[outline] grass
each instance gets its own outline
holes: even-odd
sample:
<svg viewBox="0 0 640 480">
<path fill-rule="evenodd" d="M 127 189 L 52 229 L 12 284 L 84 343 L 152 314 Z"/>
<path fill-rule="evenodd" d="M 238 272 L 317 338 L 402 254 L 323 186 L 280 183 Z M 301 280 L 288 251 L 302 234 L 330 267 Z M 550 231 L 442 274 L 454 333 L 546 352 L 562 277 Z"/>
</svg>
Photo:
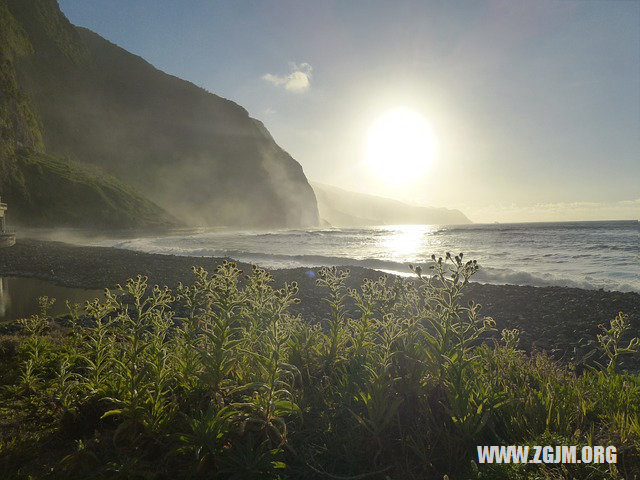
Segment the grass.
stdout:
<svg viewBox="0 0 640 480">
<path fill-rule="evenodd" d="M 421 280 L 418 284 L 385 278 L 366 280 L 358 290 L 345 288 L 346 271 L 325 267 L 318 272 L 318 284 L 326 289 L 330 315 L 320 324 L 311 324 L 287 311 L 298 300 L 296 283 L 273 288 L 271 274 L 257 267 L 244 278 L 233 263 L 224 263 L 213 274 L 194 268 L 194 283 L 171 290 L 149 285 L 146 278 L 131 279 L 84 308 L 72 307 L 67 328 L 61 328 L 49 318 L 50 299 L 42 298 L 42 312 L 22 322 L 22 335 L 0 342 L 2 397 L 0 412 L 0 478 L 175 478 L 274 479 L 301 478 L 378 479 L 471 478 L 482 479 L 637 478 L 640 474 L 640 376 L 618 371 L 619 357 L 637 353 L 637 338 L 623 345 L 621 339 L 629 327 L 622 313 L 596 339 L 609 362 L 578 373 L 541 353 L 529 355 L 518 349 L 518 330 L 501 331 L 501 341 L 486 340 L 495 327 L 493 319 L 481 316 L 479 304 L 460 304 L 462 290 L 478 268 L 476 262 L 447 254 L 445 259 L 433 257 L 432 276 L 425 276 L 419 266 L 413 269 Z M 477 465 L 476 445 L 616 445 L 617 464 L 527 464 Z"/>
<path fill-rule="evenodd" d="M 9 203 L 11 218 L 21 224 L 45 226 L 81 226 L 99 229 L 152 228 L 165 228 L 179 223 L 157 205 L 146 199 L 129 186 L 97 169 L 82 165 L 63 159 L 31 151 L 23 150 L 14 157 L 16 168 L 19 173 L 13 178 L 8 178 L 0 181 L 0 188 L 4 189 L 3 198 Z"/>
</svg>

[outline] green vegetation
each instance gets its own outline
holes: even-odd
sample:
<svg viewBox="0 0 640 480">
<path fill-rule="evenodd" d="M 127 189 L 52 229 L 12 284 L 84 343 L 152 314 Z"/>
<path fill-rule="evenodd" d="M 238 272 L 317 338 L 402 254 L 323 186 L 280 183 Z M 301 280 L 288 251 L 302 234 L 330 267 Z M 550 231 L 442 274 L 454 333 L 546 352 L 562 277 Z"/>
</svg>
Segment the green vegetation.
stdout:
<svg viewBox="0 0 640 480">
<path fill-rule="evenodd" d="M 6 46 L 0 43 L 0 61 L 4 50 L 20 51 L 20 58 L 10 64 L 6 76 L 4 62 L 0 71 L 0 138 L 10 144 L 18 144 L 84 165 L 94 165 L 136 189 L 140 194 L 193 225 L 216 225 L 254 227 L 317 225 L 318 215 L 315 197 L 300 165 L 276 144 L 264 125 L 249 116 L 244 108 L 183 80 L 160 71 L 141 58 L 118 47 L 91 31 L 72 25 L 60 10 L 56 0 L 0 0 L 0 40 L 8 37 Z M 4 193 L 0 176 L 0 193 L 12 204 L 14 200 Z M 26 101 L 22 112 L 13 103 Z M 3 161 L 0 142 L 0 175 Z M 24 141 L 27 132 L 34 139 Z"/>
<path fill-rule="evenodd" d="M 172 226 L 177 222 L 159 207 L 122 182 L 101 172 L 96 166 L 91 168 L 46 155 L 41 120 L 25 87 L 19 66 L 27 65 L 36 52 L 45 55 L 56 51 L 73 65 L 82 61 L 86 56 L 74 27 L 60 14 L 56 1 L 30 2 L 0 0 L 0 195 L 9 205 L 9 222 L 35 226 L 67 226 L 105 229 L 118 228 L 152 228 Z M 52 71 L 44 70 L 39 73 L 39 81 L 44 84 Z"/>
<path fill-rule="evenodd" d="M 88 60 L 88 52 L 85 46 L 80 42 L 78 34 L 74 27 L 60 11 L 57 0 L 0 0 L 0 3 L 6 4 L 12 15 L 27 34 L 36 52 L 45 55 L 62 56 L 72 62 L 79 63 Z"/>
<path fill-rule="evenodd" d="M 10 206 L 10 222 L 24 225 L 105 228 L 146 228 L 174 223 L 167 211 L 194 225 L 283 226 L 317 225 L 318 219 L 316 200 L 300 165 L 274 142 L 266 128 L 238 105 L 163 72 L 90 31 L 73 26 L 60 10 L 56 0 L 0 0 L 0 194 Z M 50 171 L 54 175 L 55 187 L 43 186 L 41 178 Z M 116 177 L 87 172 L 87 165 Z"/>
<path fill-rule="evenodd" d="M 449 255 L 433 261 L 433 276 L 426 278 L 419 267 L 413 268 L 421 282 L 366 280 L 358 290 L 344 287 L 348 272 L 333 268 L 319 270 L 318 284 L 326 289 L 330 314 L 323 324 L 313 325 L 287 312 L 297 300 L 295 283 L 274 289 L 271 274 L 257 267 L 245 278 L 233 263 L 224 263 L 212 274 L 194 268 L 195 282 L 172 289 L 148 286 L 146 277 L 133 278 L 84 308 L 72 307 L 67 327 L 62 327 L 47 316 L 50 300 L 42 298 L 42 313 L 21 322 L 23 333 L 0 344 L 2 393 L 0 416 L 0 477 L 5 478 L 374 478 L 379 479 L 468 478 L 485 479 L 634 478 L 640 474 L 640 376 L 615 371 L 619 356 L 636 352 L 638 339 L 622 343 L 628 326 L 622 313 L 597 338 L 610 364 L 579 374 L 541 354 L 528 355 L 518 349 L 518 330 L 502 331 L 500 341 L 487 341 L 496 324 L 482 315 L 478 304 L 460 305 L 461 291 L 478 268 L 476 262 Z M 618 449 L 617 464 L 477 465 L 476 445 L 615 445 Z"/>
<path fill-rule="evenodd" d="M 133 189 L 113 177 L 102 172 L 97 168 L 82 166 L 70 161 L 23 150 L 14 157 L 19 174 L 0 183 L 2 187 L 1 193 L 6 199 L 11 201 L 11 218 L 22 224 L 45 226 L 69 226 L 99 228 L 154 228 L 167 227 L 178 223 L 158 206 L 142 197 Z"/>
<path fill-rule="evenodd" d="M 16 58 L 33 53 L 32 46 L 26 34 L 20 25 L 11 14 L 5 1 L 0 1 L 0 170 L 0 194 L 2 194 L 2 184 L 5 179 L 15 177 L 16 169 L 13 157 L 18 146 L 31 148 L 40 151 L 44 148 L 40 127 L 36 116 L 29 101 L 19 86 L 18 77 L 15 66 Z"/>
</svg>

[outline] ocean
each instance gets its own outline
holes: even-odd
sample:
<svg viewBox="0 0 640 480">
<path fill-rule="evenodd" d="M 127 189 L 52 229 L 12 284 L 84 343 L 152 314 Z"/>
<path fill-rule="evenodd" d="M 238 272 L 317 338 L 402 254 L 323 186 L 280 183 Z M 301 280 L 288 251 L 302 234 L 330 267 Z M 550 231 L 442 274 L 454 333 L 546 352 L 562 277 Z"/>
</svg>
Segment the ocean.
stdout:
<svg viewBox="0 0 640 480">
<path fill-rule="evenodd" d="M 556 286 L 640 292 L 640 230 L 638 221 L 608 221 L 603 222 L 524 223 L 518 224 L 476 224 L 460 226 L 406 225 L 357 228 L 335 228 L 300 230 L 230 232 L 202 230 L 166 236 L 104 241 L 101 245 L 153 253 L 201 257 L 206 256 L 227 257 L 269 268 L 283 268 L 329 266 L 360 266 L 400 275 L 410 275 L 409 264 L 428 265 L 432 254 L 444 257 L 446 251 L 454 253 L 464 252 L 464 259 L 476 259 L 481 267 L 474 280 L 482 283 L 542 286 Z"/>
</svg>

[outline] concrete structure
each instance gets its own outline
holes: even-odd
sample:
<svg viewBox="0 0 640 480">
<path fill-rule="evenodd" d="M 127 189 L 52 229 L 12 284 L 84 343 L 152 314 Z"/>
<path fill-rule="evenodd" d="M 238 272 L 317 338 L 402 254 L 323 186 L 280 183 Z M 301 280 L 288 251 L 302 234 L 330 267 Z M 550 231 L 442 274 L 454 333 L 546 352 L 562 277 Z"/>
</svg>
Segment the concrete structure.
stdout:
<svg viewBox="0 0 640 480">
<path fill-rule="evenodd" d="M 7 231 L 5 221 L 5 213 L 7 209 L 7 205 L 1 202 L 0 198 L 0 247 L 7 247 L 11 246 L 15 244 L 15 234 Z"/>
</svg>

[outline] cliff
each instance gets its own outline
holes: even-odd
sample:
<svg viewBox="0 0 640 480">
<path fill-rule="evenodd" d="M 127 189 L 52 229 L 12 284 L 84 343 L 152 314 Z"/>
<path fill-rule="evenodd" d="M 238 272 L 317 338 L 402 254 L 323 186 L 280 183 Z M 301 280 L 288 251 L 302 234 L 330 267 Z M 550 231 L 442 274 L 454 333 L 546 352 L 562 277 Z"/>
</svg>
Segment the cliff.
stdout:
<svg viewBox="0 0 640 480">
<path fill-rule="evenodd" d="M 183 80 L 161 72 L 141 58 L 126 51 L 88 30 L 70 25 L 54 0 L 0 0 L 19 39 L 20 54 L 13 54 L 13 84 L 28 107 L 17 124 L 28 123 L 31 136 L 18 142 L 30 152 L 50 154 L 71 164 L 92 166 L 88 171 L 105 172 L 111 183 L 115 178 L 140 200 L 156 205 L 188 224 L 239 227 L 295 227 L 317 225 L 318 215 L 315 196 L 299 164 L 278 145 L 260 122 L 251 118 L 242 107 Z"/>
</svg>

